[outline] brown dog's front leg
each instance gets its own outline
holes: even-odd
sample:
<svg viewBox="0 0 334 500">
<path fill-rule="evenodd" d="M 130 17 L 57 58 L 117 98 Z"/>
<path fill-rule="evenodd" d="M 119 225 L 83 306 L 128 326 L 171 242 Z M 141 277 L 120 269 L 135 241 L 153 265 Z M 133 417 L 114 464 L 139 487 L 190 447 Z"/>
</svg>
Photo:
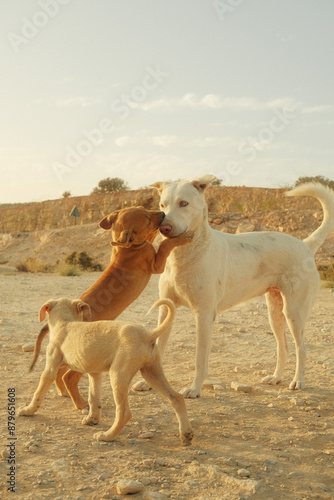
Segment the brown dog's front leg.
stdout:
<svg viewBox="0 0 334 500">
<path fill-rule="evenodd" d="M 88 406 L 86 401 L 82 397 L 79 392 L 78 384 L 83 374 L 72 370 L 68 370 L 63 377 L 63 381 L 66 388 L 74 404 L 77 409 L 86 409 Z"/>
<path fill-rule="evenodd" d="M 175 237 L 163 240 L 159 247 L 155 257 L 155 261 L 153 262 L 152 269 L 152 274 L 161 274 L 164 270 L 167 258 L 172 250 L 178 246 L 181 246 L 191 242 L 195 234 L 191 231 L 187 232 Z"/>
</svg>

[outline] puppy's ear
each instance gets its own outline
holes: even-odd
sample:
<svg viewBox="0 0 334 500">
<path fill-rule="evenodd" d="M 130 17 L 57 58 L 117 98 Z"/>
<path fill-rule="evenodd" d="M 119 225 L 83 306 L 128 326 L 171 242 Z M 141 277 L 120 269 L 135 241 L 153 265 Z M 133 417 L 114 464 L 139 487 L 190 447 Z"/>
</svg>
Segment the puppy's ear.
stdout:
<svg viewBox="0 0 334 500">
<path fill-rule="evenodd" d="M 166 184 L 165 182 L 156 182 L 154 183 L 149 185 L 149 186 L 154 188 L 158 190 L 159 192 L 159 194 L 161 194 Z"/>
<path fill-rule="evenodd" d="M 84 320 L 88 320 L 90 319 L 92 315 L 91 313 L 91 309 L 90 305 L 80 300 L 73 301 L 76 305 L 78 313 L 83 313 L 83 318 Z"/>
<path fill-rule="evenodd" d="M 50 313 L 51 310 L 54 306 L 56 302 L 57 301 L 51 300 L 50 300 L 42 306 L 39 312 L 39 321 L 42 322 L 46 319 L 46 313 Z"/>
<path fill-rule="evenodd" d="M 119 213 L 119 211 L 116 211 L 108 215 L 100 221 L 99 226 L 104 229 L 107 230 L 111 229 L 113 222 L 114 224 L 116 220 Z"/>
<path fill-rule="evenodd" d="M 216 179 L 216 177 L 212 175 L 206 175 L 198 177 L 191 182 L 197 190 L 202 191 L 204 191 L 208 186 L 208 185 Z"/>
<path fill-rule="evenodd" d="M 127 248 L 131 246 L 131 244 L 132 230 L 124 230 L 126 231 L 122 231 L 116 241 L 111 242 L 111 245 L 114 246 L 120 246 L 127 247 Z"/>
</svg>

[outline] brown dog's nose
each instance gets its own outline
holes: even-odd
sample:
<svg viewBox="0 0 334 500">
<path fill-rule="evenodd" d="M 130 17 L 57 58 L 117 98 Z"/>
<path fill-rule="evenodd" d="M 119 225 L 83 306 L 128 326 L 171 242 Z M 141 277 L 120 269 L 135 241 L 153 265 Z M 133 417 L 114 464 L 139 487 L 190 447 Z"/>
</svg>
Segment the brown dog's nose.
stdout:
<svg viewBox="0 0 334 500">
<path fill-rule="evenodd" d="M 172 226 L 171 226 L 167 224 L 163 225 L 161 225 L 159 229 L 160 229 L 160 231 L 163 235 L 169 237 L 167 236 L 171 233 L 172 229 Z"/>
</svg>

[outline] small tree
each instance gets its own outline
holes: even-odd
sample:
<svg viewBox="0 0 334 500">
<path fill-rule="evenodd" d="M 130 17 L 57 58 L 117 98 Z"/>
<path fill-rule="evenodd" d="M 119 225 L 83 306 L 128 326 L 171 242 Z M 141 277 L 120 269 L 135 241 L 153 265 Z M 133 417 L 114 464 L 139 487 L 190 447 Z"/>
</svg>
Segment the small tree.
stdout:
<svg viewBox="0 0 334 500">
<path fill-rule="evenodd" d="M 320 175 L 312 177 L 299 177 L 295 183 L 295 187 L 301 184 L 313 182 L 311 183 L 320 183 L 324 185 L 328 186 L 333 189 L 334 189 L 334 181 L 324 177 Z"/>
<path fill-rule="evenodd" d="M 125 181 L 119 178 L 111 178 L 107 177 L 109 178 L 104 179 L 99 182 L 97 187 L 95 187 L 91 193 L 92 194 L 103 194 L 108 192 L 119 191 L 128 190 L 129 188 Z"/>
</svg>

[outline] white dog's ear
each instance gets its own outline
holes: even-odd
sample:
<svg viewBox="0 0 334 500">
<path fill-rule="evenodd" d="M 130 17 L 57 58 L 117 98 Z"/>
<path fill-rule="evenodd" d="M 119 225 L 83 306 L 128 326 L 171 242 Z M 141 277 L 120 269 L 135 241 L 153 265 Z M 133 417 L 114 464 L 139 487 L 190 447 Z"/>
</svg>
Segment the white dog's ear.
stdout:
<svg viewBox="0 0 334 500">
<path fill-rule="evenodd" d="M 204 191 L 208 186 L 208 185 L 216 179 L 216 176 L 210 175 L 204 175 L 199 177 L 198 177 L 191 182 L 194 186 L 196 189 Z"/>
<path fill-rule="evenodd" d="M 44 321 L 46 317 L 46 313 L 49 313 L 56 303 L 56 301 L 54 300 L 50 300 L 42 306 L 39 312 L 39 321 L 42 322 Z"/>
<path fill-rule="evenodd" d="M 86 320 L 90 319 L 92 315 L 90 305 L 80 300 L 75 300 L 74 302 L 76 305 L 78 313 L 82 312 L 83 314 L 83 319 Z"/>
<path fill-rule="evenodd" d="M 149 186 L 154 188 L 158 190 L 159 192 L 159 194 L 161 194 L 166 184 L 165 182 L 156 182 L 154 183 L 149 185 Z"/>
<path fill-rule="evenodd" d="M 112 225 L 116 220 L 119 213 L 119 211 L 116 211 L 108 215 L 101 220 L 99 224 L 100 227 L 106 230 L 109 230 L 112 226 Z"/>
</svg>

